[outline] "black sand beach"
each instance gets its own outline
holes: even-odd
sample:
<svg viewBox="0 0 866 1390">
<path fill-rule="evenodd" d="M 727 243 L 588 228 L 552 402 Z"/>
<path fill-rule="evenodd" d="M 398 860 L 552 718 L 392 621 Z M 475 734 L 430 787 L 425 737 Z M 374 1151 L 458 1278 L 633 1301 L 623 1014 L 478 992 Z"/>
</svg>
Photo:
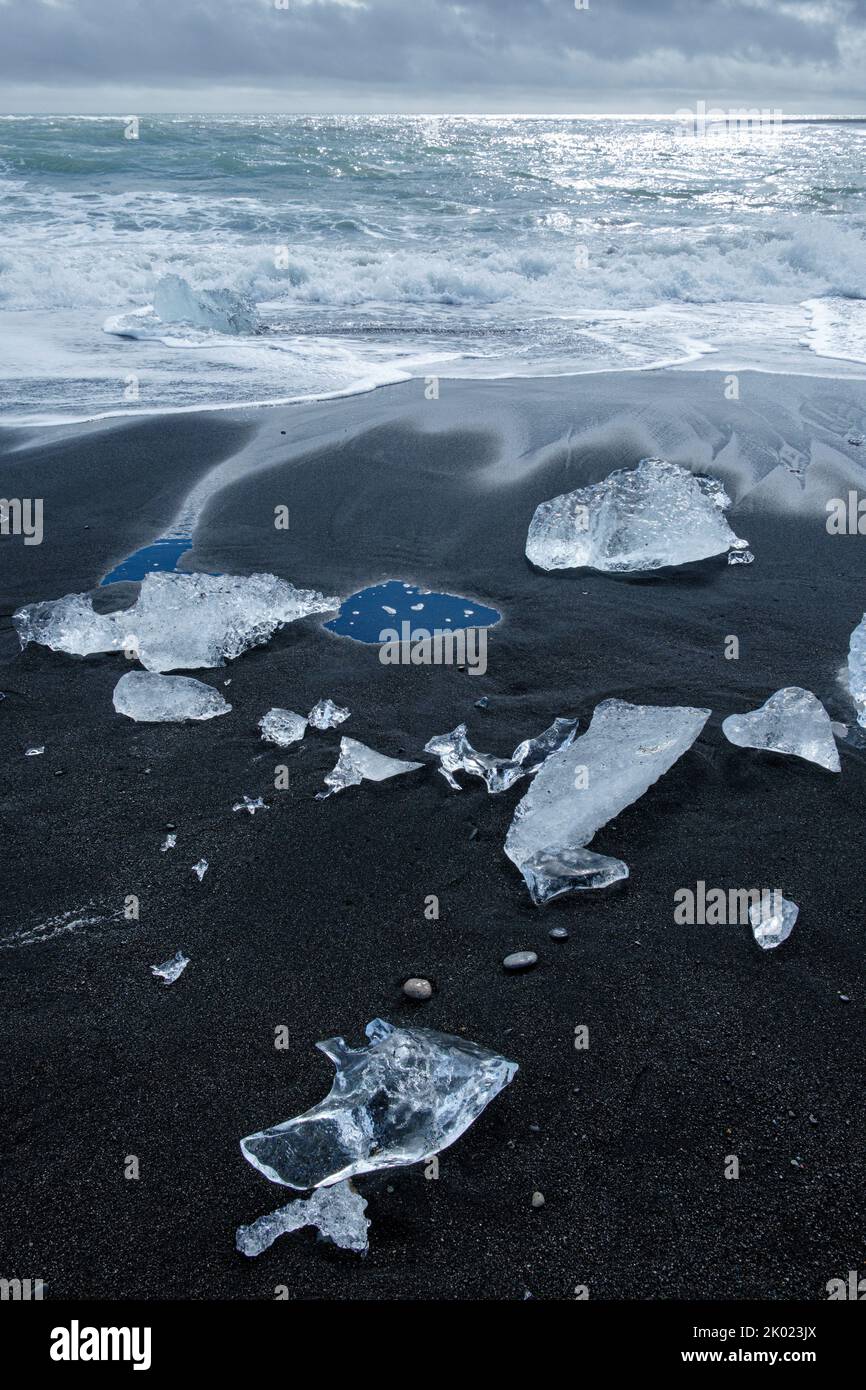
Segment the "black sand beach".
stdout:
<svg viewBox="0 0 866 1390">
<path fill-rule="evenodd" d="M 44 497 L 45 537 L 40 547 L 0 540 L 0 743 L 4 883 L 0 959 L 5 1102 L 3 1271 L 46 1280 L 49 1297 L 272 1299 L 279 1284 L 301 1299 L 568 1299 L 584 1284 L 593 1299 L 825 1299 L 825 1283 L 866 1261 L 863 1219 L 866 747 L 838 676 L 865 605 L 863 537 L 827 535 L 823 503 L 863 479 L 863 462 L 845 432 L 866 410 L 862 384 L 741 373 L 735 402 L 718 372 L 668 372 L 523 381 L 441 382 L 439 400 L 425 400 L 423 380 L 329 403 L 10 432 L 0 439 L 0 495 Z M 221 671 L 195 672 L 231 700 L 232 714 L 202 725 L 137 725 L 114 713 L 111 692 L 127 665 L 120 655 L 70 658 L 33 645 L 20 654 L 10 615 L 22 603 L 88 589 L 129 552 L 165 533 L 194 489 L 201 505 L 187 568 L 245 574 L 263 570 L 341 596 L 392 577 L 471 597 L 500 609 L 483 678 L 451 668 L 383 666 L 370 648 L 301 621 Z M 518 1076 L 441 1160 L 438 1181 L 415 1167 L 358 1179 L 372 1223 L 366 1260 L 295 1234 L 252 1261 L 234 1251 L 234 1229 L 289 1199 L 242 1159 L 239 1138 L 304 1110 L 327 1093 L 333 1070 L 313 1044 L 338 1033 L 357 1044 L 374 1016 L 460 1033 L 519 1062 Z M 494 797 L 474 778 L 455 794 L 433 768 L 315 801 L 344 732 L 387 754 L 424 760 L 424 742 L 466 720 L 475 747 L 502 755 L 564 714 L 587 725 L 597 702 L 613 695 L 638 703 L 704 705 L 714 712 L 697 744 L 656 786 L 598 833 L 592 848 L 626 860 L 632 876 L 617 892 L 573 895 L 538 910 L 501 846 L 522 787 Z M 642 578 L 534 572 L 522 553 L 534 506 L 650 453 L 717 473 L 736 499 L 730 521 L 756 553 L 754 565 L 729 568 L 723 558 Z M 838 777 L 807 762 L 731 747 L 720 722 L 787 685 L 807 686 L 849 729 Z M 696 885 L 779 888 L 801 906 L 798 925 L 780 950 L 760 952 L 747 926 L 676 926 L 674 892 Z M 340 732 L 314 733 L 284 755 L 261 741 L 255 723 L 273 704 L 303 711 L 328 695 L 353 712 Z M 129 893 L 140 898 L 140 922 L 109 921 L 33 941 L 32 930 L 61 914 L 117 915 Z M 148 969 L 183 948 L 192 963 L 168 988 Z M 434 980 L 432 1001 L 412 1007 L 400 991 L 410 974 Z M 503 973 L 504 954 L 534 948 L 540 964 L 522 977 Z M 812 460 L 802 480 L 778 461 L 783 445 Z M 269 804 L 254 817 L 230 809 L 244 793 Z M 274 765 L 290 767 L 290 790 L 274 790 Z M 574 1050 L 575 1026 L 589 1026 L 589 1051 Z M 272 525 L 277 505 L 290 507 L 288 533 Z M 725 1179 L 725 1156 L 739 1155 L 740 1180 Z M 428 894 L 440 898 L 439 921 L 424 919 Z M 739 637 L 739 660 L 724 659 L 726 636 Z M 126 1156 L 138 1156 L 139 1180 L 124 1179 Z M 203 856 L 211 866 L 202 884 L 189 870 Z M 159 852 L 169 824 L 178 847 Z"/>
</svg>

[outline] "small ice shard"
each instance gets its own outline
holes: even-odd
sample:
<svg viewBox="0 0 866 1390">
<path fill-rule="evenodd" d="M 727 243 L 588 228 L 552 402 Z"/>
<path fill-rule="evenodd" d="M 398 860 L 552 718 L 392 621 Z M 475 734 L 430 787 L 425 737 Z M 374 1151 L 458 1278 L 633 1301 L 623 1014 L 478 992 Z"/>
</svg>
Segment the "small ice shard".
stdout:
<svg viewBox="0 0 866 1390">
<path fill-rule="evenodd" d="M 350 717 L 350 710 L 337 706 L 332 699 L 322 699 L 310 710 L 308 718 L 310 725 L 320 730 L 327 730 L 336 727 Z"/>
<path fill-rule="evenodd" d="M 862 619 L 851 635 L 848 662 L 848 678 L 850 691 L 857 713 L 857 721 L 862 727 L 866 727 L 866 612 Z"/>
<path fill-rule="evenodd" d="M 787 687 L 777 691 L 757 710 L 727 717 L 722 724 L 722 730 L 728 740 L 735 745 L 793 755 L 815 763 L 833 772 L 839 772 L 841 768 L 830 719 L 823 705 L 812 692 L 798 687 Z"/>
<path fill-rule="evenodd" d="M 176 833 L 168 833 L 164 841 L 160 847 L 161 852 L 165 853 L 175 847 L 177 842 L 177 837 Z"/>
<path fill-rule="evenodd" d="M 341 740 L 339 758 L 333 770 L 326 776 L 325 781 L 328 791 L 318 793 L 316 799 L 323 799 L 348 787 L 359 784 L 364 779 L 380 782 L 389 778 L 421 768 L 421 763 L 400 760 L 383 755 L 356 740 L 343 736 Z"/>
<path fill-rule="evenodd" d="M 363 1253 L 368 1249 L 367 1231 L 371 1221 L 364 1215 L 368 1202 L 346 1181 L 316 1189 L 310 1197 L 297 1199 L 247 1226 L 239 1227 L 236 1234 L 236 1249 L 248 1257 L 258 1256 L 280 1236 L 308 1226 L 316 1226 L 321 1238 L 328 1239 L 341 1248 Z"/>
<path fill-rule="evenodd" d="M 539 851 L 521 864 L 520 868 L 534 903 L 541 905 L 564 893 L 579 889 L 600 889 L 629 876 L 628 866 L 620 860 L 577 847 Z"/>
<path fill-rule="evenodd" d="M 587 845 L 601 827 L 644 794 L 694 743 L 711 712 L 702 708 L 641 706 L 610 698 L 596 707 L 587 733 L 547 757 L 517 807 L 505 841 L 505 852 L 520 869 L 536 856 L 543 870 L 544 859 L 559 859 L 565 866 L 568 854 Z"/>
<path fill-rule="evenodd" d="M 770 894 L 762 894 L 760 903 L 752 903 L 749 909 L 749 916 L 755 941 L 764 949 L 771 949 L 777 947 L 789 936 L 798 917 L 799 906 L 785 898 L 777 891 Z"/>
<path fill-rule="evenodd" d="M 279 708 L 272 708 L 263 716 L 258 725 L 263 739 L 271 743 L 284 748 L 303 738 L 308 722 L 306 718 L 292 711 Z"/>
<path fill-rule="evenodd" d="M 463 1038 L 421 1028 L 399 1028 L 377 1017 L 365 1027 L 370 1046 L 352 1049 L 340 1036 L 316 1045 L 334 1063 L 337 1073 L 328 1097 L 305 1113 L 241 1140 L 241 1149 L 248 1161 L 272 1181 L 298 1189 L 329 1186 L 361 1173 L 422 1162 L 454 1143 L 513 1077 L 518 1065 Z"/>
<path fill-rule="evenodd" d="M 45 745 L 40 746 L 34 746 L 28 747 L 25 751 L 25 756 L 31 757 L 43 755 L 45 752 Z"/>
<path fill-rule="evenodd" d="M 534 770 L 553 752 L 570 744 L 575 736 L 577 720 L 557 718 L 551 726 L 536 738 L 525 740 L 516 748 L 510 759 L 476 751 L 468 740 L 466 724 L 461 724 L 449 733 L 432 737 L 425 746 L 425 751 L 437 756 L 440 761 L 439 771 L 453 789 L 460 791 L 460 786 L 453 774 L 459 770 L 483 779 L 488 791 L 493 794 L 507 790 L 518 780 Z"/>
<path fill-rule="evenodd" d="M 200 881 L 202 881 L 209 867 L 209 863 L 207 859 L 203 858 L 191 867 L 191 872 L 195 873 Z"/>
<path fill-rule="evenodd" d="M 728 554 L 728 565 L 744 565 L 753 563 L 755 558 L 753 552 L 749 549 L 731 549 Z"/>
<path fill-rule="evenodd" d="M 191 720 L 203 721 L 226 714 L 233 708 L 220 693 L 201 681 L 191 677 L 156 674 L 144 671 L 132 671 L 121 677 L 112 693 L 115 711 L 139 722 L 177 722 Z"/>
<path fill-rule="evenodd" d="M 163 980 L 167 986 L 176 981 L 189 963 L 189 958 L 185 957 L 179 950 L 175 956 L 158 965 L 154 965 L 150 967 L 153 975 Z"/>
<path fill-rule="evenodd" d="M 89 594 L 73 594 L 57 600 L 40 602 L 20 608 L 12 617 L 23 649 L 32 640 L 64 653 L 85 656 L 100 652 L 123 651 L 137 658 L 148 671 L 163 672 L 172 670 L 221 667 L 251 647 L 266 643 L 280 626 L 312 614 L 335 611 L 341 600 L 298 588 L 270 574 L 240 576 L 151 572 L 144 576 L 136 603 L 127 609 L 108 613 L 96 613 Z"/>
<path fill-rule="evenodd" d="M 728 524 L 723 511 L 732 504 L 719 481 L 695 475 L 687 469 L 658 458 L 642 459 L 636 468 L 615 471 L 598 484 L 560 495 L 537 506 L 527 537 L 526 556 L 534 565 L 546 570 L 587 567 L 606 572 L 644 571 L 698 561 L 728 551 L 738 539 Z"/>
<path fill-rule="evenodd" d="M 235 803 L 232 807 L 232 812 L 247 810 L 251 816 L 261 809 L 268 809 L 266 803 L 259 797 L 254 799 L 245 794 L 242 801 Z"/>
</svg>

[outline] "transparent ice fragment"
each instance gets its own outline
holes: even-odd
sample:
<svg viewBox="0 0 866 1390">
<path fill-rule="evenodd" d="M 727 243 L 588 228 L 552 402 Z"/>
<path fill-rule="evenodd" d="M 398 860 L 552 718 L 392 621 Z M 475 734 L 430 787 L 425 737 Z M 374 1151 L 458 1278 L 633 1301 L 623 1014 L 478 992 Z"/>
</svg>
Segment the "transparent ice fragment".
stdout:
<svg viewBox="0 0 866 1390">
<path fill-rule="evenodd" d="M 28 747 L 25 751 L 25 756 L 31 757 L 43 755 L 45 752 L 45 745 L 40 746 L 34 746 Z"/>
<path fill-rule="evenodd" d="M 728 565 L 744 565 L 753 563 L 755 558 L 753 552 L 749 549 L 731 549 L 728 554 Z"/>
<path fill-rule="evenodd" d="M 862 619 L 851 635 L 848 662 L 848 676 L 850 692 L 857 712 L 857 721 L 862 727 L 866 727 L 866 612 Z"/>
<path fill-rule="evenodd" d="M 483 779 L 488 791 L 493 794 L 508 790 L 517 780 L 536 769 L 550 753 L 571 743 L 574 738 L 578 721 L 558 717 L 551 726 L 536 738 L 525 740 L 516 748 L 510 758 L 501 758 L 475 750 L 469 741 L 466 724 L 461 724 L 449 733 L 432 737 L 425 746 L 425 751 L 437 756 L 440 761 L 439 771 L 453 789 L 460 791 L 460 786 L 453 774 L 459 770 Z"/>
<path fill-rule="evenodd" d="M 379 753 L 356 740 L 343 736 L 341 740 L 339 758 L 333 770 L 326 776 L 325 781 L 328 791 L 318 793 L 316 799 L 322 799 L 359 783 L 365 779 L 378 782 L 421 768 L 424 764 L 396 759 Z"/>
<path fill-rule="evenodd" d="M 762 894 L 761 903 L 753 903 L 748 910 L 754 938 L 762 949 L 771 949 L 777 947 L 789 936 L 798 917 L 799 907 L 776 891 L 771 894 Z"/>
<path fill-rule="evenodd" d="M 364 1253 L 368 1248 L 367 1231 L 371 1221 L 364 1215 L 368 1202 L 346 1181 L 316 1189 L 310 1197 L 297 1199 L 247 1226 L 241 1226 L 236 1232 L 236 1249 L 248 1257 L 258 1256 L 280 1236 L 308 1226 L 316 1226 L 321 1237 L 342 1248 Z"/>
<path fill-rule="evenodd" d="M 298 588 L 268 573 L 244 576 L 168 573 L 148 573 L 142 581 L 137 602 L 127 609 L 108 613 L 95 612 L 89 594 L 78 594 L 21 607 L 12 617 L 23 648 L 32 640 L 64 653 L 88 656 L 97 652 L 123 651 L 136 657 L 147 670 L 161 672 L 173 670 L 220 667 L 253 646 L 265 644 L 281 625 L 310 615 L 338 610 L 341 600 Z"/>
<path fill-rule="evenodd" d="M 642 706 L 611 698 L 597 705 L 587 732 L 546 759 L 516 809 L 505 843 L 505 852 L 520 869 L 535 856 L 555 855 L 564 861 L 565 853 L 585 847 L 602 826 L 642 795 L 693 745 L 711 712 L 700 708 Z"/>
<path fill-rule="evenodd" d="M 722 724 L 723 733 L 732 744 L 792 755 L 815 763 L 833 772 L 839 772 L 841 768 L 830 719 L 823 705 L 812 692 L 798 687 L 789 687 L 778 690 L 757 710 L 727 717 Z"/>
<path fill-rule="evenodd" d="M 259 810 L 268 808 L 261 797 L 251 798 L 245 794 L 242 801 L 235 803 L 232 807 L 232 812 L 247 810 L 252 817 Z"/>
<path fill-rule="evenodd" d="M 546 570 L 587 567 L 606 572 L 641 571 L 694 562 L 725 552 L 738 540 L 723 513 L 732 504 L 721 483 L 659 458 L 642 459 L 636 469 L 615 471 L 600 483 L 561 495 L 540 504 L 534 514 L 527 537 L 526 556 L 534 565 Z"/>
<path fill-rule="evenodd" d="M 303 738 L 308 722 L 306 718 L 292 711 L 279 708 L 272 708 L 263 716 L 258 725 L 263 739 L 280 747 L 286 747 Z"/>
<path fill-rule="evenodd" d="M 189 963 L 189 959 L 179 950 L 173 957 L 159 965 L 151 965 L 151 971 L 154 976 L 163 980 L 167 986 L 176 981 Z"/>
<path fill-rule="evenodd" d="M 310 711 L 308 718 L 310 725 L 320 730 L 326 730 L 336 727 L 350 717 L 350 711 L 335 704 L 333 700 L 329 698 L 320 700 Z"/>
<path fill-rule="evenodd" d="M 154 289 L 153 312 L 163 324 L 185 324 L 223 334 L 253 334 L 257 328 L 257 317 L 254 304 L 248 299 L 227 288 L 205 289 L 194 289 L 178 274 L 167 274 L 159 280 Z"/>
<path fill-rule="evenodd" d="M 352 1049 L 341 1036 L 317 1044 L 337 1069 L 329 1096 L 301 1115 L 241 1140 L 241 1149 L 248 1161 L 272 1181 L 298 1189 L 329 1186 L 360 1173 L 421 1162 L 453 1144 L 515 1075 L 518 1065 L 463 1038 L 419 1028 L 398 1028 L 377 1017 L 365 1029 L 370 1046 Z"/>
<path fill-rule="evenodd" d="M 163 843 L 160 847 L 161 852 L 165 853 L 175 847 L 177 842 L 177 837 L 176 833 L 168 833 Z"/>
<path fill-rule="evenodd" d="M 207 859 L 203 858 L 191 867 L 191 872 L 195 873 L 200 881 L 202 881 L 209 867 L 209 863 Z"/>
<path fill-rule="evenodd" d="M 541 905 L 564 893 L 574 890 L 603 888 L 616 881 L 627 878 L 629 874 L 628 866 L 621 860 L 603 855 L 578 847 L 539 851 L 521 864 L 521 871 L 533 901 Z"/>
<path fill-rule="evenodd" d="M 115 711 L 139 722 L 172 722 L 190 720 L 207 720 L 229 713 L 232 708 L 218 691 L 195 678 L 138 671 L 132 671 L 121 677 L 112 693 Z"/>
</svg>

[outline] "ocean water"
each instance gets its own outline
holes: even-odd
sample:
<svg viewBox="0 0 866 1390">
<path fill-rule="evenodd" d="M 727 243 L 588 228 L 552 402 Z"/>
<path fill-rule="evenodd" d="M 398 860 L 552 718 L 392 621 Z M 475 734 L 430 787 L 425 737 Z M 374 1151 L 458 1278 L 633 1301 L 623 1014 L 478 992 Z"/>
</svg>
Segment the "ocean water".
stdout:
<svg viewBox="0 0 866 1390">
<path fill-rule="evenodd" d="M 108 117 L 0 118 L 0 399 L 6 420 L 81 419 L 100 414 L 309 398 L 363 390 L 412 376 L 498 376 L 648 369 L 665 363 L 862 375 L 866 358 L 866 122 L 797 121 L 763 132 L 690 135 L 674 119 L 489 117 L 164 117 L 141 117 L 136 140 L 127 121 Z"/>
</svg>

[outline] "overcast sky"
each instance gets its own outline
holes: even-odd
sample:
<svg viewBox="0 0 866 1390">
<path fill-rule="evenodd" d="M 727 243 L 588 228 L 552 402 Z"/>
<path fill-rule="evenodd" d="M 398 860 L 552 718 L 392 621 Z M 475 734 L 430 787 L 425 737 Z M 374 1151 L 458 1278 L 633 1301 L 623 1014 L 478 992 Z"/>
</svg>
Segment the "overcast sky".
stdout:
<svg viewBox="0 0 866 1390">
<path fill-rule="evenodd" d="M 703 100 L 712 106 L 745 105 L 793 113 L 866 113 L 866 0 L 588 0 L 588 10 L 577 9 L 572 0 L 213 0 L 0 0 L 0 110 L 11 112 L 299 111 L 342 112 L 671 112 Z"/>
</svg>

